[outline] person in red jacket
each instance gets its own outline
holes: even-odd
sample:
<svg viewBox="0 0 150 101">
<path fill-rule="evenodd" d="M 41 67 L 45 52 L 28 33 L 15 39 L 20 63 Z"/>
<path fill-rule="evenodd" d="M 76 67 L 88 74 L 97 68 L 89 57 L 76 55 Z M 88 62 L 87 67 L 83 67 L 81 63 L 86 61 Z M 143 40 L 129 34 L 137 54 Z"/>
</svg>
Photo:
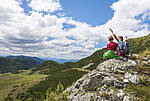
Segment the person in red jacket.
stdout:
<svg viewBox="0 0 150 101">
<path fill-rule="evenodd" d="M 113 40 L 113 36 L 109 36 L 111 37 L 108 37 L 109 43 L 107 45 L 107 49 L 108 51 L 107 52 L 103 54 L 103 58 L 106 59 L 119 58 L 121 57 L 115 54 L 116 50 L 117 52 L 118 44 L 115 42 L 113 42 L 114 38 Z"/>
<path fill-rule="evenodd" d="M 114 40 L 112 36 L 111 36 L 108 38 L 109 42 L 107 45 L 107 50 L 111 50 L 116 51 L 118 46 L 119 45 L 115 42 L 112 41 Z"/>
</svg>

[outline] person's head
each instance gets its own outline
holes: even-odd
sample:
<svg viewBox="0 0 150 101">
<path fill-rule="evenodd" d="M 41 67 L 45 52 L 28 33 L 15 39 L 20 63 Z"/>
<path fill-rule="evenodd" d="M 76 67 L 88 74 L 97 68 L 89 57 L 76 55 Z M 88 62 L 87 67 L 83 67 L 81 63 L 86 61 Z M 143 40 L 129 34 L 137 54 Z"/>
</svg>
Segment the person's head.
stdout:
<svg viewBox="0 0 150 101">
<path fill-rule="evenodd" d="M 111 43 L 114 39 L 113 38 L 113 37 L 114 36 L 109 36 L 108 39 Z"/>
<path fill-rule="evenodd" d="M 128 37 L 126 35 L 124 40 L 127 41 Z"/>
<path fill-rule="evenodd" d="M 119 40 L 123 41 L 123 37 L 121 36 L 119 36 Z"/>
</svg>

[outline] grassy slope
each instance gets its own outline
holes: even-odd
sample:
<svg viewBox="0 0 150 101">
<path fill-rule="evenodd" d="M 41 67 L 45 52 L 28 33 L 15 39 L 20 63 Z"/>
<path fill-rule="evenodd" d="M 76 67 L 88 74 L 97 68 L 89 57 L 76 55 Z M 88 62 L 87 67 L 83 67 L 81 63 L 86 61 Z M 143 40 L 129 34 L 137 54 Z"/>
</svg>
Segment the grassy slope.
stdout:
<svg viewBox="0 0 150 101">
<path fill-rule="evenodd" d="M 37 73 L 31 75 L 27 75 L 32 71 L 28 70 L 26 71 L 24 71 L 18 74 L 7 73 L 3 74 L 0 75 L 0 101 L 2 101 L 2 99 L 6 98 L 8 94 L 13 94 L 11 95 L 16 96 L 16 93 L 27 90 L 29 88 L 33 86 L 33 85 L 38 83 L 46 77 L 48 76 L 46 75 L 41 75 Z"/>
<path fill-rule="evenodd" d="M 128 41 L 130 44 L 130 53 L 133 54 L 141 54 L 139 53 L 144 54 L 142 53 L 150 51 L 150 34 L 148 35 L 143 37 L 130 39 Z"/>
<path fill-rule="evenodd" d="M 32 92 L 36 92 L 34 91 L 38 92 L 42 92 L 44 94 L 47 89 L 50 88 L 55 89 L 57 85 L 59 82 L 59 81 L 63 84 L 65 88 L 70 85 L 78 79 L 83 75 L 87 73 L 86 71 L 82 71 L 74 69 L 73 70 L 72 69 L 65 71 L 61 72 L 61 71 L 54 73 L 52 75 L 47 78 L 47 80 L 42 81 L 38 84 L 31 88 L 30 89 L 29 91 Z"/>
</svg>

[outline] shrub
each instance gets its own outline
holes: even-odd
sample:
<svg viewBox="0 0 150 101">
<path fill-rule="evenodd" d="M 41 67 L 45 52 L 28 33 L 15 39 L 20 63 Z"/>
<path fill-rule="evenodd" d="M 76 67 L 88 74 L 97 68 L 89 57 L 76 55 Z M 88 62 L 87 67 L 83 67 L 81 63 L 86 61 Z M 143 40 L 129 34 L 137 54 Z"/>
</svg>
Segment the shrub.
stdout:
<svg viewBox="0 0 150 101">
<path fill-rule="evenodd" d="M 63 93 L 64 89 L 63 85 L 59 82 L 59 85 L 58 83 L 57 87 L 55 91 L 51 91 L 53 90 L 50 88 L 46 91 L 46 99 L 43 101 L 67 101 L 67 97 L 68 93 L 66 92 Z"/>
</svg>

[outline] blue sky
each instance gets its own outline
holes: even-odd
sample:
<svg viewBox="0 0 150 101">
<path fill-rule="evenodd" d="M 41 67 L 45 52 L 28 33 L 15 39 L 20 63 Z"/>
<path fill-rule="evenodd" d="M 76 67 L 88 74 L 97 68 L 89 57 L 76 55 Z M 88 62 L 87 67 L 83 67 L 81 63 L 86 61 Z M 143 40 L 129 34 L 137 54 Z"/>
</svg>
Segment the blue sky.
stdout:
<svg viewBox="0 0 150 101">
<path fill-rule="evenodd" d="M 111 33 L 107 28 L 112 28 L 117 35 L 127 36 L 130 38 L 132 38 L 144 36 L 150 33 L 150 0 L 142 0 L 137 2 L 136 0 L 75 0 L 4 0 L 6 1 L 1 0 L 0 3 L 0 38 L 1 42 L 0 43 L 0 56 L 13 55 L 23 55 L 40 57 L 44 58 L 67 59 L 80 59 L 88 56 L 107 45 L 107 37 L 111 35 Z"/>
<path fill-rule="evenodd" d="M 119 0 L 93 0 L 95 1 L 91 0 L 61 0 L 61 4 L 63 8 L 63 12 L 67 13 L 66 14 L 66 16 L 72 17 L 74 20 L 78 20 L 82 22 L 85 22 L 92 25 L 93 26 L 101 25 L 106 23 L 106 22 L 112 18 L 113 14 L 114 11 L 109 7 L 115 2 Z"/>
<path fill-rule="evenodd" d="M 65 13 L 67 17 L 71 17 L 75 20 L 78 21 L 85 22 L 93 26 L 96 26 L 104 24 L 113 17 L 113 14 L 114 12 L 110 7 L 113 3 L 119 1 L 117 0 L 94 0 L 94 2 L 91 0 L 60 0 L 61 5 L 63 9 L 64 10 L 60 10 L 50 13 L 52 14 L 56 14 L 62 12 L 60 13 Z M 27 2 L 26 0 L 21 0 L 24 2 L 21 5 L 22 8 L 24 8 L 24 12 L 27 14 L 29 14 L 29 11 L 32 11 L 32 8 L 27 5 L 31 2 L 31 0 Z M 49 13 L 43 11 L 43 13 L 44 15 Z"/>
</svg>

